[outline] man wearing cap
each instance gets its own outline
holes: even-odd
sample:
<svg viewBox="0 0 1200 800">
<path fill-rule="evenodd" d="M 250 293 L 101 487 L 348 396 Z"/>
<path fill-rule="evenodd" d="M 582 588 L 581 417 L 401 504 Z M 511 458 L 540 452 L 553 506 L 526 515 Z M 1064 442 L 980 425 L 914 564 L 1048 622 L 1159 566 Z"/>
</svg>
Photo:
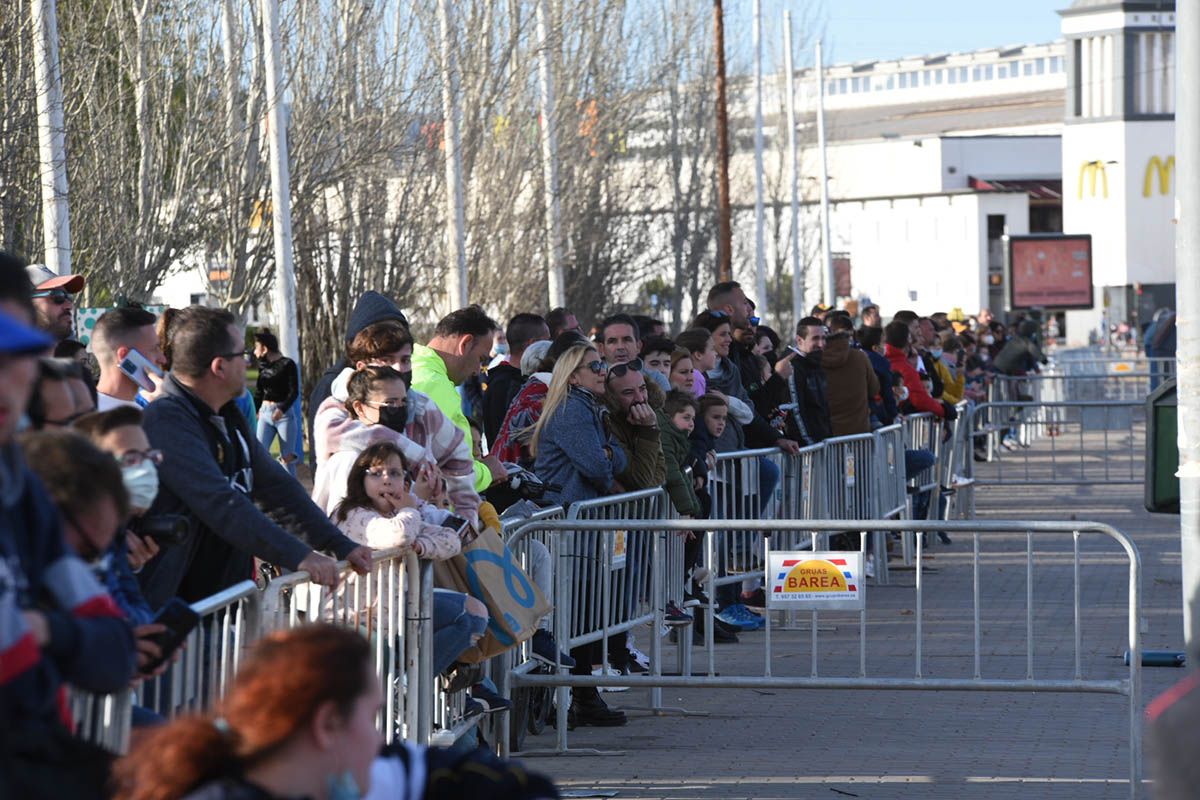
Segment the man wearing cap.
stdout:
<svg viewBox="0 0 1200 800">
<path fill-rule="evenodd" d="M 51 337 L 0 311 L 0 665 L 0 719 L 5 720 L 0 739 L 3 766 L 0 770 L 0 797 L 100 797 L 110 758 L 81 744 L 72 746 L 70 712 L 60 701 L 65 683 L 85 692 L 109 693 L 124 689 L 134 672 L 136 663 L 133 633 L 120 611 L 84 563 L 67 547 L 59 514 L 45 488 L 28 467 L 13 437 L 30 398 L 37 370 L 36 355 L 52 345 Z"/>
<path fill-rule="evenodd" d="M 37 326 L 58 342 L 69 337 L 73 329 L 74 296 L 84 288 L 85 280 L 82 275 L 57 275 L 44 265 L 35 264 L 26 267 L 26 272 L 34 288 L 32 296 L 36 315 Z"/>
</svg>

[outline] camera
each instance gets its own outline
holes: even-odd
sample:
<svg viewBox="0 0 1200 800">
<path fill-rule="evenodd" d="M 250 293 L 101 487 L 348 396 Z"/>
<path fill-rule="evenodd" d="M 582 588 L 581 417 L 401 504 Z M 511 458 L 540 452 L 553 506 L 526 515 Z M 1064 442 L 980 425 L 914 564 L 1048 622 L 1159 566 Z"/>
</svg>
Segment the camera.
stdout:
<svg viewBox="0 0 1200 800">
<path fill-rule="evenodd" d="M 504 463 L 509 476 L 508 486 L 523 499 L 533 501 L 542 501 L 547 491 L 557 492 L 562 490 L 560 485 L 545 482 L 534 473 L 518 465 L 510 463 Z"/>
<path fill-rule="evenodd" d="M 160 546 L 179 544 L 187 537 L 191 529 L 189 519 L 185 516 L 177 514 L 157 514 L 136 519 L 130 526 L 133 532 L 139 536 L 152 538 Z"/>
</svg>

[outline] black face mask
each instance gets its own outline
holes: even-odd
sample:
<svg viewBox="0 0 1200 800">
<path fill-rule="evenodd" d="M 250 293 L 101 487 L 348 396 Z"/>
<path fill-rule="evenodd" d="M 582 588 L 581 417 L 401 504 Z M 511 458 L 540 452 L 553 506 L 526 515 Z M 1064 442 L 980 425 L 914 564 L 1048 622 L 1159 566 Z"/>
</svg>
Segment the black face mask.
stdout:
<svg viewBox="0 0 1200 800">
<path fill-rule="evenodd" d="M 384 426 L 399 433 L 404 433 L 407 420 L 407 406 L 382 406 L 378 409 L 379 413 L 379 424 Z"/>
<path fill-rule="evenodd" d="M 411 389 L 412 379 L 412 371 L 401 372 L 400 375 L 402 380 L 406 386 L 406 390 Z"/>
</svg>

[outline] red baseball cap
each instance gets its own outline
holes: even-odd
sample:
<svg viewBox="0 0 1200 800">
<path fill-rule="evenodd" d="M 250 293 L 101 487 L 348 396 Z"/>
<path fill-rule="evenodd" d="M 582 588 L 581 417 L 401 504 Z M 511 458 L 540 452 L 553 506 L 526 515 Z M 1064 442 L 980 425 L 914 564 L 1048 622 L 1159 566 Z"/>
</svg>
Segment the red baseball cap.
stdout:
<svg viewBox="0 0 1200 800">
<path fill-rule="evenodd" d="M 26 267 L 27 274 L 36 292 L 60 288 L 64 289 L 70 294 L 75 294 L 82 290 L 85 284 L 85 278 L 81 275 L 58 275 L 42 264 L 33 264 Z"/>
</svg>

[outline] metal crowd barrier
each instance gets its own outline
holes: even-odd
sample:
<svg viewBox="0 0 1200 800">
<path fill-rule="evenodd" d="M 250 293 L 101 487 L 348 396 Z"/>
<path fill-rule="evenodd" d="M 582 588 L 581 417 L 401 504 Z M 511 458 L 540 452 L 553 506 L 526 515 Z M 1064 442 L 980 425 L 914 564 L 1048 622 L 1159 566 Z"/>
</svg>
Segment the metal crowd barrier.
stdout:
<svg viewBox="0 0 1200 800">
<path fill-rule="evenodd" d="M 913 666 L 910 673 L 878 672 L 868 667 L 868 612 L 812 612 L 810 666 L 779 674 L 793 660 L 774 658 L 771 614 L 766 615 L 762 674 L 717 673 L 710 657 L 708 675 L 664 675 L 656 670 L 644 675 L 600 676 L 511 671 L 512 686 L 553 688 L 619 686 L 641 688 L 901 690 L 1086 693 L 1114 694 L 1127 697 L 1130 793 L 1136 799 L 1141 791 L 1141 707 L 1140 658 L 1132 658 L 1113 675 L 1091 674 L 1115 671 L 1108 658 L 1084 665 L 1080 574 L 1086 565 L 1080 550 L 1081 537 L 1108 539 L 1118 544 L 1128 561 L 1126 646 L 1131 653 L 1140 653 L 1141 570 L 1139 552 L 1130 538 L 1108 525 L 1086 522 L 1021 522 L 870 520 L 869 529 L 894 533 L 914 531 L 963 533 L 971 535 L 973 600 L 970 608 L 938 608 L 938 630 L 969 625 L 971 636 L 940 637 L 929 642 L 941 664 L 965 664 L 960 676 L 928 676 L 925 632 L 926 580 L 922 570 L 921 537 L 916 537 L 917 552 L 913 606 Z M 1024 584 L 1023 619 L 998 617 L 995 611 L 985 613 L 989 631 L 1024 623 L 1024 663 L 1015 665 L 1008 647 L 986 649 L 980 551 L 984 541 L 1011 542 L 1018 536 L 1025 570 L 1006 572 L 1003 581 Z M 721 531 L 759 531 L 759 520 L 654 520 L 631 519 L 530 522 L 516 531 L 516 537 L 530 531 L 604 535 L 614 526 L 626 531 L 703 530 L 710 536 Z M 1065 625 L 1059 605 L 1051 601 L 1045 609 L 1036 605 L 1035 569 L 1062 570 L 1060 556 L 1042 542 L 1069 537 L 1073 548 L 1073 624 Z M 856 660 L 836 653 L 826 658 L 835 662 L 834 674 L 821 673 L 818 615 L 845 623 L 846 615 L 858 615 L 859 645 Z M 786 530 L 818 529 L 851 533 L 860 532 L 861 521 L 827 520 L 774 520 L 773 527 Z M 561 704 L 556 754 L 594 752 L 569 749 L 564 710 Z M 990 586 L 989 596 L 1005 599 L 1021 595 L 1006 585 L 1001 592 Z M 894 619 L 877 619 L 879 628 L 892 628 Z M 999 571 L 989 569 L 989 580 L 1001 580 Z M 1109 557 L 1095 561 L 1107 565 Z M 952 675 L 957 670 L 941 667 Z"/>
<path fill-rule="evenodd" d="M 313 583 L 306 572 L 291 573 L 272 580 L 262 594 L 262 633 L 322 621 L 360 631 L 371 641 L 375 670 L 384 688 L 385 700 L 379 723 L 387 743 L 399 738 L 429 745 L 433 731 L 434 713 L 434 677 L 432 673 L 433 631 L 431 621 L 433 602 L 432 561 L 419 559 L 409 551 L 398 548 L 375 553 L 371 570 L 363 576 L 344 568 L 338 588 L 333 590 Z M 443 714 L 443 725 L 455 722 Z"/>
<path fill-rule="evenodd" d="M 166 718 L 189 712 L 199 712 L 210 708 L 224 696 L 237 670 L 244 648 L 257 638 L 261 620 L 258 588 L 253 581 L 246 580 L 192 605 L 192 609 L 202 617 L 200 623 L 189 635 L 177 661 L 161 676 L 138 685 L 136 703 Z"/>
<path fill-rule="evenodd" d="M 69 704 L 72 717 L 76 725 L 75 733 L 77 737 L 102 747 L 115 754 L 124 754 L 128 751 L 132 707 L 134 703 L 134 691 L 130 689 L 118 693 L 102 695 L 73 691 L 69 691 Z"/>
</svg>

